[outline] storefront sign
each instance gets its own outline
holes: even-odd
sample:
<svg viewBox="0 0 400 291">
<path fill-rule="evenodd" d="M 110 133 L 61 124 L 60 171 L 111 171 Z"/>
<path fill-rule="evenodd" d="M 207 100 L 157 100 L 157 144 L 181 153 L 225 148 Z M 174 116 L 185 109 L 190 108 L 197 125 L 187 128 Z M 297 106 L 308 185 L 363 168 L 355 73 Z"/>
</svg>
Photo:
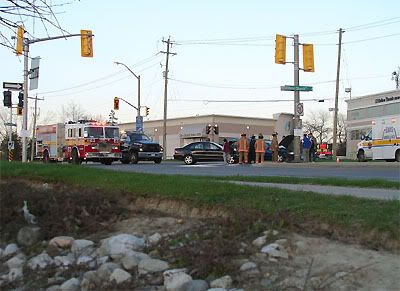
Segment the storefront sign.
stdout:
<svg viewBox="0 0 400 291">
<path fill-rule="evenodd" d="M 375 99 L 375 103 L 389 102 L 391 101 L 400 100 L 400 96 L 394 96 L 390 97 L 380 98 Z"/>
</svg>

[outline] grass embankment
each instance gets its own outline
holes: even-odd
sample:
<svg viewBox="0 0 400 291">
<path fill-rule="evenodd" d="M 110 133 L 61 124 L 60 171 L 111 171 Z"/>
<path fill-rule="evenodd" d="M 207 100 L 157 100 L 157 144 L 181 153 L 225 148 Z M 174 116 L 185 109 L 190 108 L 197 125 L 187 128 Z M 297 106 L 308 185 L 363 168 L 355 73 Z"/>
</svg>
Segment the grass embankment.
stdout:
<svg viewBox="0 0 400 291">
<path fill-rule="evenodd" d="M 327 178 L 310 178 L 288 177 L 283 177 L 277 176 L 273 177 L 259 176 L 229 176 L 225 177 L 218 177 L 219 180 L 241 181 L 256 182 L 271 183 L 294 184 L 305 184 L 318 185 L 331 186 L 358 187 L 362 188 L 395 189 L 400 189 L 400 181 L 391 181 L 380 179 L 368 179 L 361 180 L 359 179 L 355 180 L 343 178 L 335 178 L 331 177 Z"/>
<path fill-rule="evenodd" d="M 242 211 L 253 210 L 259 211 L 269 217 L 278 217 L 282 224 L 304 228 L 327 224 L 332 227 L 337 227 L 351 237 L 356 237 L 360 232 L 367 233 L 373 233 L 374 238 L 380 237 L 384 240 L 400 240 L 400 201 L 383 201 L 363 199 L 346 196 L 336 196 L 320 195 L 309 192 L 300 192 L 278 189 L 234 185 L 227 183 L 218 182 L 214 179 L 208 179 L 204 177 L 159 175 L 121 172 L 67 165 L 58 165 L 28 164 L 1 162 L 1 179 L 18 178 L 48 182 L 59 182 L 70 185 L 103 189 L 115 197 L 123 192 L 133 196 L 155 197 L 177 199 L 182 199 L 197 206 L 221 206 Z M 294 179 L 290 179 L 300 182 L 304 179 Z"/>
</svg>

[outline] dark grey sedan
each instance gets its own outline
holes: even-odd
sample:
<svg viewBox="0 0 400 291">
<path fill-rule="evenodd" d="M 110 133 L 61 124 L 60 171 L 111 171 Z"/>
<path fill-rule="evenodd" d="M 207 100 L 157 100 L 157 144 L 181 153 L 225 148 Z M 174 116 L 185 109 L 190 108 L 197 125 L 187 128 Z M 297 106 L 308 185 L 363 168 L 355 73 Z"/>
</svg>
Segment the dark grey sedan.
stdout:
<svg viewBox="0 0 400 291">
<path fill-rule="evenodd" d="M 199 142 L 194 142 L 186 145 L 180 148 L 176 148 L 174 154 L 174 160 L 182 160 L 185 164 L 189 165 L 194 164 L 197 162 L 208 161 L 224 161 L 224 154 L 222 146 L 216 143 L 212 142 L 204 141 Z"/>
</svg>

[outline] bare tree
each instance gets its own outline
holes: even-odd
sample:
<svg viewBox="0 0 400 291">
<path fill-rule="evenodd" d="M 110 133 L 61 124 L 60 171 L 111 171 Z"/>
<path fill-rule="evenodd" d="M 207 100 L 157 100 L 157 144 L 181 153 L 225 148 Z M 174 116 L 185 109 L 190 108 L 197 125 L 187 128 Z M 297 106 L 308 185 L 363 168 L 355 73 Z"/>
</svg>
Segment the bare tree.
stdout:
<svg viewBox="0 0 400 291">
<path fill-rule="evenodd" d="M 25 24 L 29 20 L 38 20 L 38 21 L 46 32 L 48 37 L 50 35 L 49 28 L 54 28 L 63 34 L 68 32 L 62 28 L 56 16 L 56 15 L 62 11 L 56 11 L 66 5 L 71 4 L 71 1 L 77 1 L 75 0 L 69 0 L 70 2 L 51 0 L 5 0 L 4 3 L 0 4 L 0 27 L 4 27 L 4 31 L 0 29 L 0 44 L 15 51 L 14 46 L 10 39 L 10 35 L 15 35 L 18 26 Z"/>
<path fill-rule="evenodd" d="M 63 105 L 61 110 L 60 119 L 61 122 L 73 121 L 77 121 L 81 119 L 87 119 L 87 115 L 86 113 L 79 104 L 77 104 L 72 101 L 65 106 Z"/>
<path fill-rule="evenodd" d="M 338 142 L 339 144 L 346 143 L 347 139 L 347 132 L 346 119 L 346 115 L 342 113 L 339 113 L 338 116 L 338 121 L 337 134 Z"/>
<path fill-rule="evenodd" d="M 312 112 L 303 125 L 306 130 L 313 133 L 313 134 L 316 138 L 318 143 L 322 143 L 328 139 L 328 134 L 330 130 L 331 126 L 330 120 L 330 116 L 329 112 L 324 111 L 320 111 L 318 112 Z"/>
</svg>

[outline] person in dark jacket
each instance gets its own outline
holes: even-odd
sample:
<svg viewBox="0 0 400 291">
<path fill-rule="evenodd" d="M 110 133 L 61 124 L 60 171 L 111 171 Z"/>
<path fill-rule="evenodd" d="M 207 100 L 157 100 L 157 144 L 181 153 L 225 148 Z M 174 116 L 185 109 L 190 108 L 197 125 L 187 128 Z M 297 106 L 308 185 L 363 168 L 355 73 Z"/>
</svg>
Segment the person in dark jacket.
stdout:
<svg viewBox="0 0 400 291">
<path fill-rule="evenodd" d="M 255 152 L 255 146 L 256 140 L 254 135 L 252 135 L 249 143 L 249 147 L 248 162 L 250 165 L 253 162 L 255 162 L 256 155 Z"/>
<path fill-rule="evenodd" d="M 230 162 L 231 156 L 230 151 L 231 151 L 230 147 L 230 143 L 228 142 L 226 138 L 222 141 L 224 141 L 223 147 L 224 157 L 224 161 L 229 164 Z"/>
</svg>

